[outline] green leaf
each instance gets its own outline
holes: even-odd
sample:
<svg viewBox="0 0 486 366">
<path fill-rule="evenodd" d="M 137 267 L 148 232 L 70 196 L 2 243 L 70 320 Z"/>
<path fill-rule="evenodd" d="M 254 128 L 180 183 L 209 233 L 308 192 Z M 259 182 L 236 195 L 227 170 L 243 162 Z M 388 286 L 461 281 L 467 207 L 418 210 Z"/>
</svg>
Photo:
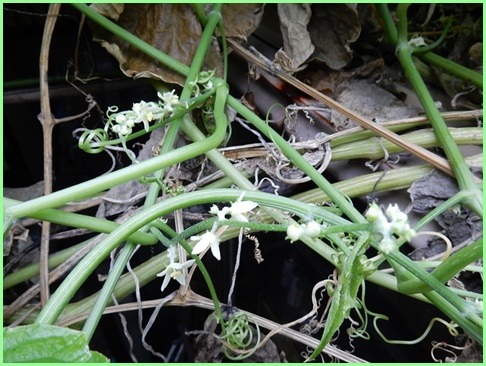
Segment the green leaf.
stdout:
<svg viewBox="0 0 486 366">
<path fill-rule="evenodd" d="M 32 324 L 34 325 L 20 326 L 13 328 L 4 328 L 3 333 L 3 363 L 15 362 L 30 363 L 65 362 L 88 363 L 106 363 L 110 361 L 102 354 L 89 350 L 88 341 L 84 333 L 67 328 L 44 324 Z"/>
</svg>

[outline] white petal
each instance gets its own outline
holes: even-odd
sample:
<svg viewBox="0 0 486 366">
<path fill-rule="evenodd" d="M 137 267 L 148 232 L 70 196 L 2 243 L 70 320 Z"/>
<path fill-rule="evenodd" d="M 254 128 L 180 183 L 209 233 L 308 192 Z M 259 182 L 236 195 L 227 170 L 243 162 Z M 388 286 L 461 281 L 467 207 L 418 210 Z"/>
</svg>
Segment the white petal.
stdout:
<svg viewBox="0 0 486 366">
<path fill-rule="evenodd" d="M 176 281 L 180 283 L 181 285 L 185 285 L 185 277 L 182 272 L 180 273 L 174 277 Z"/>
<path fill-rule="evenodd" d="M 217 242 L 211 242 L 211 251 L 214 257 L 218 260 L 222 259 L 221 258 L 219 244 L 220 244 L 219 241 L 215 241 Z"/>
<path fill-rule="evenodd" d="M 242 201 L 240 202 L 235 202 L 232 206 L 231 208 L 232 212 L 237 211 L 240 213 L 243 213 L 248 212 L 252 210 L 256 207 L 258 206 L 258 204 L 254 202 L 250 201 Z"/>
<path fill-rule="evenodd" d="M 234 220 L 242 222 L 248 222 L 248 220 L 243 214 L 239 213 L 233 213 L 231 218 Z"/>
<path fill-rule="evenodd" d="M 163 281 L 161 288 L 161 291 L 163 291 L 167 286 L 170 281 L 170 277 L 171 278 L 169 274 L 166 274 Z"/>
<path fill-rule="evenodd" d="M 196 260 L 192 259 L 187 261 L 183 264 L 182 265 L 181 269 L 182 268 L 189 268 L 196 262 L 194 261 Z"/>
<path fill-rule="evenodd" d="M 206 250 L 209 246 L 210 244 L 208 240 L 205 240 L 201 239 L 194 247 L 192 251 L 192 254 L 195 255 L 199 254 Z"/>
<path fill-rule="evenodd" d="M 166 275 L 168 271 L 168 267 L 161 272 L 156 275 L 158 277 L 162 277 Z"/>
<path fill-rule="evenodd" d="M 219 209 L 216 205 L 212 205 L 210 210 L 209 213 L 214 215 L 218 214 L 220 210 Z"/>
</svg>

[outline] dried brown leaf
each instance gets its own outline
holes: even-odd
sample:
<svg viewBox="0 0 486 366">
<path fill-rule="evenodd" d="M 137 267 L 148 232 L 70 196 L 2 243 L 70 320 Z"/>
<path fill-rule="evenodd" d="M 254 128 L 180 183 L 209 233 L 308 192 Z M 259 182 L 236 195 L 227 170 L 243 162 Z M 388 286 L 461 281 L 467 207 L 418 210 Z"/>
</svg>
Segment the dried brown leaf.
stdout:
<svg viewBox="0 0 486 366">
<path fill-rule="evenodd" d="M 264 4 L 223 4 L 221 12 L 223 19 L 223 23 L 225 31 L 227 37 L 232 37 L 244 40 L 257 28 L 261 21 L 263 14 Z"/>
<path fill-rule="evenodd" d="M 315 58 L 325 63 L 332 69 L 337 70 L 342 68 L 347 65 L 352 58 L 352 52 L 348 44 L 356 41 L 361 31 L 361 26 L 357 10 L 355 4 L 317 4 L 312 7 L 313 13 L 308 28 L 312 41 L 315 46 Z"/>
<path fill-rule="evenodd" d="M 293 71 L 301 66 L 309 57 L 314 51 L 314 46 L 312 43 L 307 27 L 311 18 L 311 8 L 309 4 L 278 4 L 278 12 L 280 23 L 280 27 L 283 39 L 283 50 L 290 61 L 290 69 L 285 71 Z"/>
<path fill-rule="evenodd" d="M 98 12 L 114 20 L 122 27 L 166 54 L 190 67 L 199 42 L 203 30 L 190 4 L 173 4 L 163 3 L 159 4 L 96 4 L 90 5 Z M 95 24 L 91 24 L 95 40 L 99 41 L 119 62 L 121 70 L 129 77 L 138 78 L 143 77 L 159 79 L 169 83 L 176 83 L 183 86 L 184 77 L 155 61 L 134 47 L 112 35 Z M 226 36 L 244 39 L 259 25 L 263 12 L 263 4 L 226 4 L 222 8 Z M 217 42 L 212 42 L 206 58 L 204 69 L 215 69 L 218 76 L 222 76 L 222 60 Z"/>
<path fill-rule="evenodd" d="M 117 23 L 123 28 L 170 56 L 190 67 L 202 33 L 201 26 L 195 15 L 191 6 L 187 4 L 126 4 L 122 12 L 118 13 L 121 8 L 103 7 L 103 12 L 110 16 L 118 17 Z M 119 61 L 121 70 L 128 76 L 136 78 L 145 77 L 160 79 L 168 83 L 176 83 L 181 85 L 185 82 L 183 77 L 149 57 L 134 47 L 112 35 L 97 26 L 92 25 L 94 37 L 104 47 Z M 204 69 L 217 69 L 217 74 L 221 75 L 222 65 L 218 44 L 213 42 L 208 52 Z"/>
</svg>

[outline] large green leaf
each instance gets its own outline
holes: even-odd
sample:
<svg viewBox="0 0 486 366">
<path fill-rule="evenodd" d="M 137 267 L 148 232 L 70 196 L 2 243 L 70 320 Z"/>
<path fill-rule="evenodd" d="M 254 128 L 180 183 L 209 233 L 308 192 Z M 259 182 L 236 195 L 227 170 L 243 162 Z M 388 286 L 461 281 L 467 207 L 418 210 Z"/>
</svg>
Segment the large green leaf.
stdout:
<svg viewBox="0 0 486 366">
<path fill-rule="evenodd" d="M 61 327 L 43 324 L 32 324 L 34 325 L 20 326 L 13 328 L 4 328 L 3 333 L 3 363 L 13 362 L 32 363 L 62 362 L 91 363 L 106 363 L 110 361 L 103 355 L 94 351 L 90 351 L 87 338 L 83 332 Z"/>
</svg>

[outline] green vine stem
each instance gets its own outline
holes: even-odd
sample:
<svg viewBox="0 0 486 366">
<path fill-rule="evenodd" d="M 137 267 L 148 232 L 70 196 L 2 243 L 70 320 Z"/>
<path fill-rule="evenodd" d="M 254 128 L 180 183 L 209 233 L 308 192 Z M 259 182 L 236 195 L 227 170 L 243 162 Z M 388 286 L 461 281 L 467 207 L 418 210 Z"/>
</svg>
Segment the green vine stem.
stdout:
<svg viewBox="0 0 486 366">
<path fill-rule="evenodd" d="M 446 72 L 463 80 L 468 81 L 482 90 L 483 88 L 483 76 L 480 74 L 472 70 L 461 65 L 451 61 L 436 54 L 431 52 L 427 52 L 417 56 L 423 61 L 438 67 Z"/>
<path fill-rule="evenodd" d="M 125 182 L 132 179 L 136 179 L 161 169 L 189 159 L 202 154 L 208 150 L 216 147 L 220 145 L 224 138 L 227 125 L 224 110 L 225 99 L 227 94 L 227 88 L 224 84 L 215 82 L 216 90 L 215 105 L 219 105 L 219 109 L 214 111 L 219 115 L 215 118 L 216 124 L 216 129 L 212 135 L 203 141 L 199 141 L 168 152 L 162 155 L 155 157 L 83 183 L 55 192 L 47 196 L 40 197 L 8 208 L 5 211 L 4 222 L 7 221 L 24 217 L 42 210 L 60 206 L 70 201 L 74 201 L 91 196 L 103 190 Z M 4 226 L 4 231 L 8 228 Z"/>
<path fill-rule="evenodd" d="M 154 205 L 137 214 L 126 221 L 123 226 L 118 227 L 91 251 L 87 254 L 62 283 L 38 316 L 35 323 L 44 323 L 53 324 L 74 294 L 86 279 L 109 253 L 114 249 L 131 234 L 154 220 L 178 209 L 201 204 L 222 201 L 236 201 L 243 192 L 238 190 L 222 189 L 221 190 L 192 192 L 170 198 Z M 268 206 L 293 213 L 303 217 L 309 216 L 319 218 L 332 225 L 343 225 L 348 221 L 318 206 L 310 205 L 303 205 L 290 199 L 259 192 L 245 192 L 245 198 L 256 202 L 264 206 Z"/>
<path fill-rule="evenodd" d="M 410 4 L 397 4 L 398 27 L 396 28 L 392 21 L 384 21 L 385 29 L 388 35 L 391 35 L 390 39 L 394 40 L 396 33 L 397 56 L 407 77 L 412 85 L 430 121 L 436 135 L 447 157 L 458 182 L 458 184 L 461 190 L 473 192 L 474 194 L 465 201 L 466 205 L 472 209 L 478 216 L 483 217 L 482 192 L 480 188 L 476 185 L 473 175 L 465 163 L 464 158 L 451 135 L 427 88 L 415 66 L 412 57 L 413 47 L 409 44 L 407 36 L 407 10 Z M 382 19 L 391 19 L 387 6 L 384 5 L 379 7 Z"/>
<path fill-rule="evenodd" d="M 32 218 L 49 221 L 50 222 L 70 227 L 83 228 L 94 232 L 105 233 L 109 233 L 121 225 L 106 219 L 102 219 L 85 215 L 54 209 L 45 209 L 36 213 L 29 215 Z M 155 244 L 157 240 L 153 235 L 140 232 L 136 232 L 129 239 L 144 245 L 150 245 Z M 6 208 L 21 204 L 21 202 L 5 197 L 4 196 L 3 203 Z"/>
<path fill-rule="evenodd" d="M 100 319 L 106 307 L 107 302 L 110 300 L 116 285 L 125 268 L 126 264 L 130 259 L 134 251 L 135 244 L 128 241 L 119 253 L 113 266 L 110 270 L 109 274 L 104 283 L 102 288 L 98 293 L 97 298 L 89 315 L 84 324 L 82 329 L 85 333 L 88 340 L 92 338 Z"/>
<path fill-rule="evenodd" d="M 408 188 L 413 182 L 432 170 L 430 166 L 422 165 L 411 167 L 394 169 L 390 171 L 380 180 L 381 172 L 367 174 L 332 184 L 338 189 L 351 198 L 358 197 L 371 193 L 374 189 L 375 192 L 385 191 Z M 9 288 L 15 285 L 38 275 L 38 265 L 32 264 L 6 276 L 3 281 L 4 289 Z M 323 193 L 320 189 L 313 189 L 308 191 L 291 197 L 293 199 L 305 203 L 311 203 L 322 204 L 329 201 L 329 197 Z M 70 257 L 75 251 L 88 243 L 87 241 L 59 252 L 54 253 L 50 256 L 49 263 L 50 268 L 55 267 Z M 204 187 L 208 189 L 226 188 L 232 185 L 232 181 L 226 177 L 219 181 Z M 268 214 L 262 213 L 260 217 L 260 222 L 268 222 L 272 219 Z"/>
<path fill-rule="evenodd" d="M 111 297 L 116 284 L 129 259 L 130 259 L 136 248 L 136 244 L 129 241 L 123 248 L 107 278 L 90 314 L 85 323 L 83 329 L 89 340 L 94 333 L 105 308 Z M 221 19 L 221 15 L 219 11 L 222 5 L 217 3 L 210 15 L 193 58 L 189 74 L 185 82 L 180 98 L 182 101 L 190 99 L 193 90 L 194 84 L 202 67 L 212 39 L 211 38 L 215 28 Z M 164 141 L 161 150 L 162 155 L 169 152 L 173 147 L 179 132 L 181 119 L 178 119 L 171 123 L 164 137 Z M 153 183 L 150 187 L 143 207 L 151 207 L 156 201 L 160 188 L 157 183 Z M 200 269 L 208 283 L 215 306 L 216 312 L 219 313 L 219 301 L 216 295 L 211 281 L 203 265 Z M 164 174 L 164 169 L 155 172 L 155 178 L 161 180 Z M 184 112 L 186 109 L 180 106 L 176 108 L 175 112 Z M 216 118 L 220 118 L 222 113 L 218 113 Z M 147 226 L 141 231 L 148 231 Z"/>
<path fill-rule="evenodd" d="M 463 80 L 472 82 L 476 86 L 481 89 L 483 89 L 483 76 L 480 74 L 472 70 L 429 51 L 430 52 L 420 53 L 417 55 L 421 60 L 427 62 L 440 68 L 446 72 Z M 398 32 L 391 14 L 386 3 L 380 3 L 375 5 L 379 11 L 381 19 L 384 25 L 384 29 L 388 39 L 393 44 L 397 44 L 398 38 Z"/>
<path fill-rule="evenodd" d="M 441 282 L 444 283 L 451 279 L 464 269 L 467 265 L 476 261 L 482 257 L 483 242 L 482 239 L 478 239 L 473 243 L 465 247 L 444 261 L 430 273 Z M 399 291 L 406 294 L 417 293 L 423 293 L 430 290 L 420 280 L 413 280 L 399 283 L 398 286 Z"/>
</svg>

